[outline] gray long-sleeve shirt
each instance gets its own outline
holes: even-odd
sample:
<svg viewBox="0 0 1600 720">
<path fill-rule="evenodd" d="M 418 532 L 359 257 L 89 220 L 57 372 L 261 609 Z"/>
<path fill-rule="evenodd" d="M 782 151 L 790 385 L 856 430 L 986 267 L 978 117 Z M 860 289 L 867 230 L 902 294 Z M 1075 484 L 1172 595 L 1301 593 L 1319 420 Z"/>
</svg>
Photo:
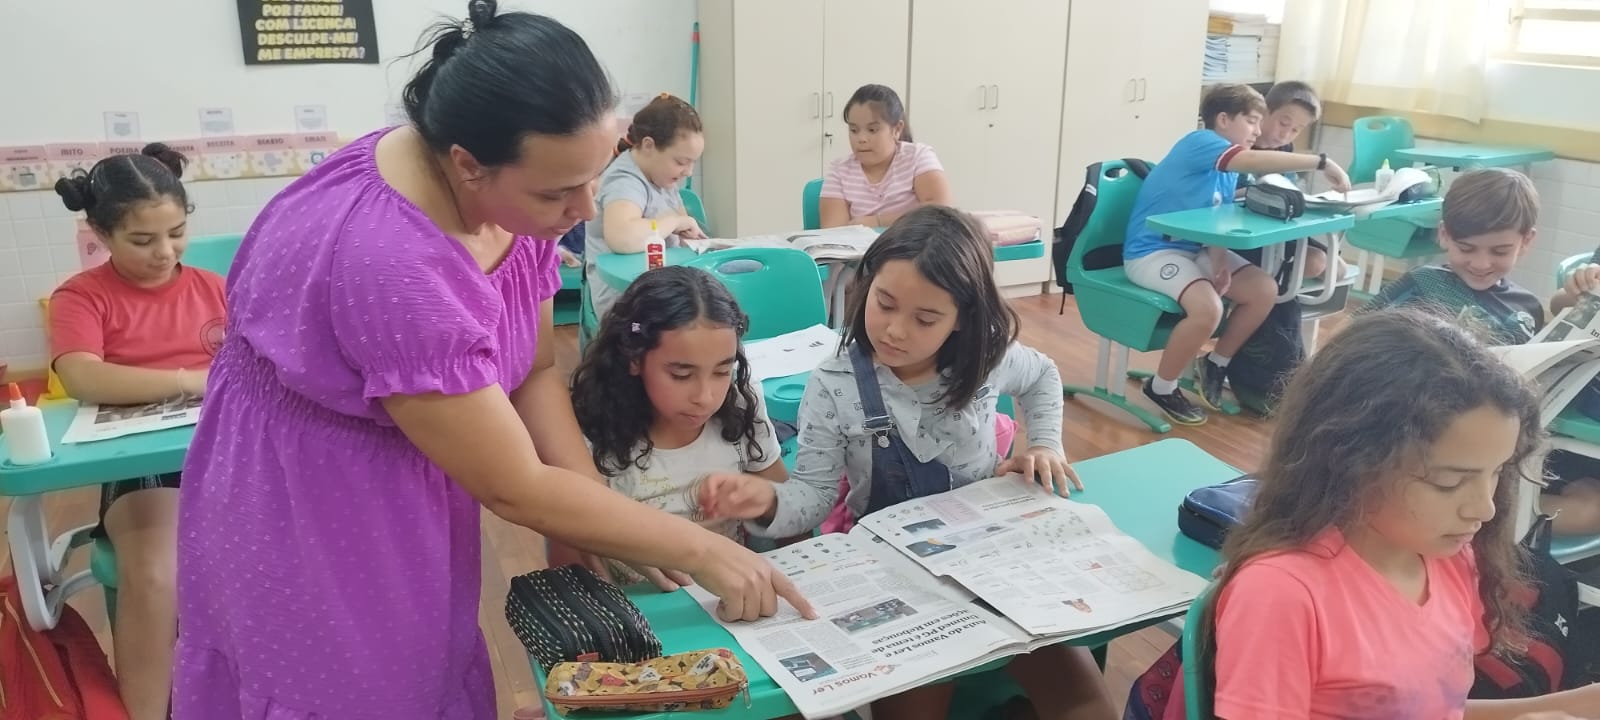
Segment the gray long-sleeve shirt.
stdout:
<svg viewBox="0 0 1600 720">
<path fill-rule="evenodd" d="M 1061 437 L 1063 401 L 1059 371 L 1049 358 L 1036 350 L 1014 342 L 966 409 L 952 413 L 937 399 L 943 390 L 943 378 L 912 387 L 899 380 L 889 368 L 873 365 L 884 402 L 909 450 L 922 462 L 938 459 L 951 470 L 956 487 L 992 476 L 999 460 L 994 429 L 998 396 L 1011 394 L 1025 412 L 1030 447 L 1043 447 L 1062 453 Z M 847 352 L 822 362 L 811 374 L 798 412 L 798 453 L 788 481 L 777 485 L 777 510 L 771 525 L 746 523 L 752 534 L 773 537 L 793 536 L 817 527 L 836 502 L 841 475 L 849 477 L 848 507 L 859 518 L 867 508 L 871 484 L 871 434 L 862 427 L 865 418 L 853 368 Z"/>
</svg>

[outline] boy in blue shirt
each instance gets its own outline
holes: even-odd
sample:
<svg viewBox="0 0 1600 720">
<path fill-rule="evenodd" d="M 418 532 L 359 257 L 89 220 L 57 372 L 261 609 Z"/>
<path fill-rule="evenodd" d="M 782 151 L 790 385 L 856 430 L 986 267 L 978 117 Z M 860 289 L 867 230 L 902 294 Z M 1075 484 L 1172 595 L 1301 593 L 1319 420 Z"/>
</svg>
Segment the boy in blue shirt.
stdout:
<svg viewBox="0 0 1600 720">
<path fill-rule="evenodd" d="M 1232 251 L 1161 235 L 1147 226 L 1146 219 L 1153 215 L 1214 206 L 1233 201 L 1240 172 L 1259 174 L 1318 170 L 1325 174 L 1336 191 L 1349 191 L 1349 180 L 1343 169 L 1323 155 L 1252 149 L 1268 107 L 1260 93 L 1245 85 L 1220 85 L 1207 92 L 1200 106 L 1205 128 L 1184 136 L 1146 178 L 1135 201 L 1123 250 L 1125 272 L 1132 283 L 1174 298 L 1185 313 L 1171 334 L 1154 376 L 1144 384 L 1144 394 L 1175 423 L 1194 426 L 1205 422 L 1205 412 L 1191 404 L 1176 384 L 1185 367 L 1193 360 L 1202 404 L 1219 411 L 1227 367 L 1233 355 L 1262 322 L 1276 301 L 1277 285 L 1269 274 Z M 1234 303 L 1227 327 L 1208 356 L 1196 357 L 1223 319 L 1223 297 Z"/>
</svg>

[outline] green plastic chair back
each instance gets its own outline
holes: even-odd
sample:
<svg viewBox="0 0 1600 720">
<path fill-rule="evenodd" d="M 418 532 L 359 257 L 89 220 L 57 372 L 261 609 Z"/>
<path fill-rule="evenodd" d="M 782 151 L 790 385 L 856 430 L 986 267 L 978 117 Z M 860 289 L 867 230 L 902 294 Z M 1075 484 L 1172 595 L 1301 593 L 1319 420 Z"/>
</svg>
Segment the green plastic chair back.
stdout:
<svg viewBox="0 0 1600 720">
<path fill-rule="evenodd" d="M 1578 266 L 1591 262 L 1593 258 L 1593 253 L 1582 253 L 1570 256 L 1564 259 L 1558 264 L 1555 277 L 1556 284 L 1558 288 L 1564 285 L 1567 279 Z"/>
<path fill-rule="evenodd" d="M 594 337 L 598 330 L 599 320 L 593 304 L 586 273 L 583 273 L 580 294 L 578 351 L 581 357 L 589 341 Z"/>
<path fill-rule="evenodd" d="M 728 287 L 744 312 L 749 316 L 750 326 L 743 340 L 750 341 L 768 338 L 828 322 L 822 285 L 815 261 L 803 251 L 790 248 L 749 247 L 727 249 L 698 256 L 683 264 L 707 271 Z"/>
<path fill-rule="evenodd" d="M 1352 130 L 1354 155 L 1348 174 L 1353 183 L 1375 182 L 1377 172 L 1387 159 L 1393 169 L 1410 166 L 1409 162 L 1403 161 L 1394 156 L 1395 151 L 1414 147 L 1414 131 L 1408 120 L 1393 116 L 1372 116 L 1358 119 L 1354 122 Z"/>
<path fill-rule="evenodd" d="M 1081 317 L 1091 332 L 1142 353 L 1164 347 L 1172 329 L 1181 318 L 1181 308 L 1176 301 L 1160 293 L 1139 287 L 1128 280 L 1121 264 L 1121 247 L 1124 242 L 1134 203 L 1143 182 L 1121 159 L 1100 162 L 1100 175 L 1095 181 L 1097 195 L 1094 209 L 1074 243 L 1066 265 L 1068 278 L 1073 287 Z"/>
<path fill-rule="evenodd" d="M 691 189 L 686 187 L 680 189 L 680 198 L 684 209 L 687 214 L 696 220 L 703 232 L 708 236 L 714 236 L 710 229 L 701 198 Z"/>
<path fill-rule="evenodd" d="M 1184 681 L 1184 700 L 1187 720 L 1215 720 L 1214 707 L 1215 678 L 1214 667 L 1215 654 L 1211 647 L 1210 628 L 1205 625 L 1206 613 L 1216 593 L 1216 585 L 1212 584 L 1193 601 L 1185 617 L 1182 639 L 1182 669 Z"/>
<path fill-rule="evenodd" d="M 804 230 L 813 230 L 821 228 L 820 211 L 820 193 L 823 182 L 821 178 L 810 181 L 804 186 L 802 196 L 802 217 Z"/>
<path fill-rule="evenodd" d="M 223 234 L 191 238 L 181 260 L 183 264 L 213 272 L 226 278 L 243 239 L 243 234 Z"/>
</svg>

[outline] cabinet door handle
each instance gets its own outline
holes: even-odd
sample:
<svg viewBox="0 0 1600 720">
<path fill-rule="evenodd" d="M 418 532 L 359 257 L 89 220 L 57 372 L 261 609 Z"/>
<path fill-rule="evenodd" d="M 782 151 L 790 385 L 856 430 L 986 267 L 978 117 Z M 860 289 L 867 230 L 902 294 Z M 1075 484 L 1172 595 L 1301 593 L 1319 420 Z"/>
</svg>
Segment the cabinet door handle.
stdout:
<svg viewBox="0 0 1600 720">
<path fill-rule="evenodd" d="M 980 85 L 976 88 L 979 90 L 979 95 L 980 103 L 978 109 L 981 110 L 988 108 L 988 89 L 986 85 Z"/>
<path fill-rule="evenodd" d="M 1138 101 L 1143 102 L 1147 96 L 1147 78 L 1138 78 Z"/>
<path fill-rule="evenodd" d="M 826 110 L 825 117 L 831 118 L 834 114 L 834 94 L 831 90 L 826 93 Z"/>
<path fill-rule="evenodd" d="M 993 89 L 994 94 L 990 105 L 990 109 L 998 109 L 999 105 L 999 87 L 997 84 L 989 86 Z"/>
<path fill-rule="evenodd" d="M 811 95 L 811 119 L 819 119 L 821 115 L 821 92 L 813 92 Z"/>
<path fill-rule="evenodd" d="M 1137 99 L 1137 79 L 1130 79 L 1126 82 L 1125 89 L 1125 102 L 1135 102 Z"/>
</svg>

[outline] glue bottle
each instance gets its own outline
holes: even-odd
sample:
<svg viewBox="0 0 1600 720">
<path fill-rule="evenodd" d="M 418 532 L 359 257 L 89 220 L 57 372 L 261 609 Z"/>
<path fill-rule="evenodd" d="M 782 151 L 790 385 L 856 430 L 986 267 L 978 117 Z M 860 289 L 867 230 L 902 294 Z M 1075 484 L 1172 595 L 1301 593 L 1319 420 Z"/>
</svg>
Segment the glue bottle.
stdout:
<svg viewBox="0 0 1600 720">
<path fill-rule="evenodd" d="M 1385 159 L 1375 175 L 1375 182 L 1376 188 L 1379 193 L 1383 193 L 1394 178 L 1395 172 L 1390 166 L 1388 159 Z"/>
<path fill-rule="evenodd" d="M 51 452 L 42 411 L 28 405 L 17 383 L 9 383 L 9 408 L 0 411 L 0 423 L 10 463 L 18 466 L 39 464 L 51 458 Z"/>
<path fill-rule="evenodd" d="M 658 231 L 657 222 L 651 219 L 650 228 L 651 234 L 645 245 L 645 250 L 647 257 L 647 271 L 663 267 L 665 263 L 665 245 L 664 240 Z"/>
</svg>

